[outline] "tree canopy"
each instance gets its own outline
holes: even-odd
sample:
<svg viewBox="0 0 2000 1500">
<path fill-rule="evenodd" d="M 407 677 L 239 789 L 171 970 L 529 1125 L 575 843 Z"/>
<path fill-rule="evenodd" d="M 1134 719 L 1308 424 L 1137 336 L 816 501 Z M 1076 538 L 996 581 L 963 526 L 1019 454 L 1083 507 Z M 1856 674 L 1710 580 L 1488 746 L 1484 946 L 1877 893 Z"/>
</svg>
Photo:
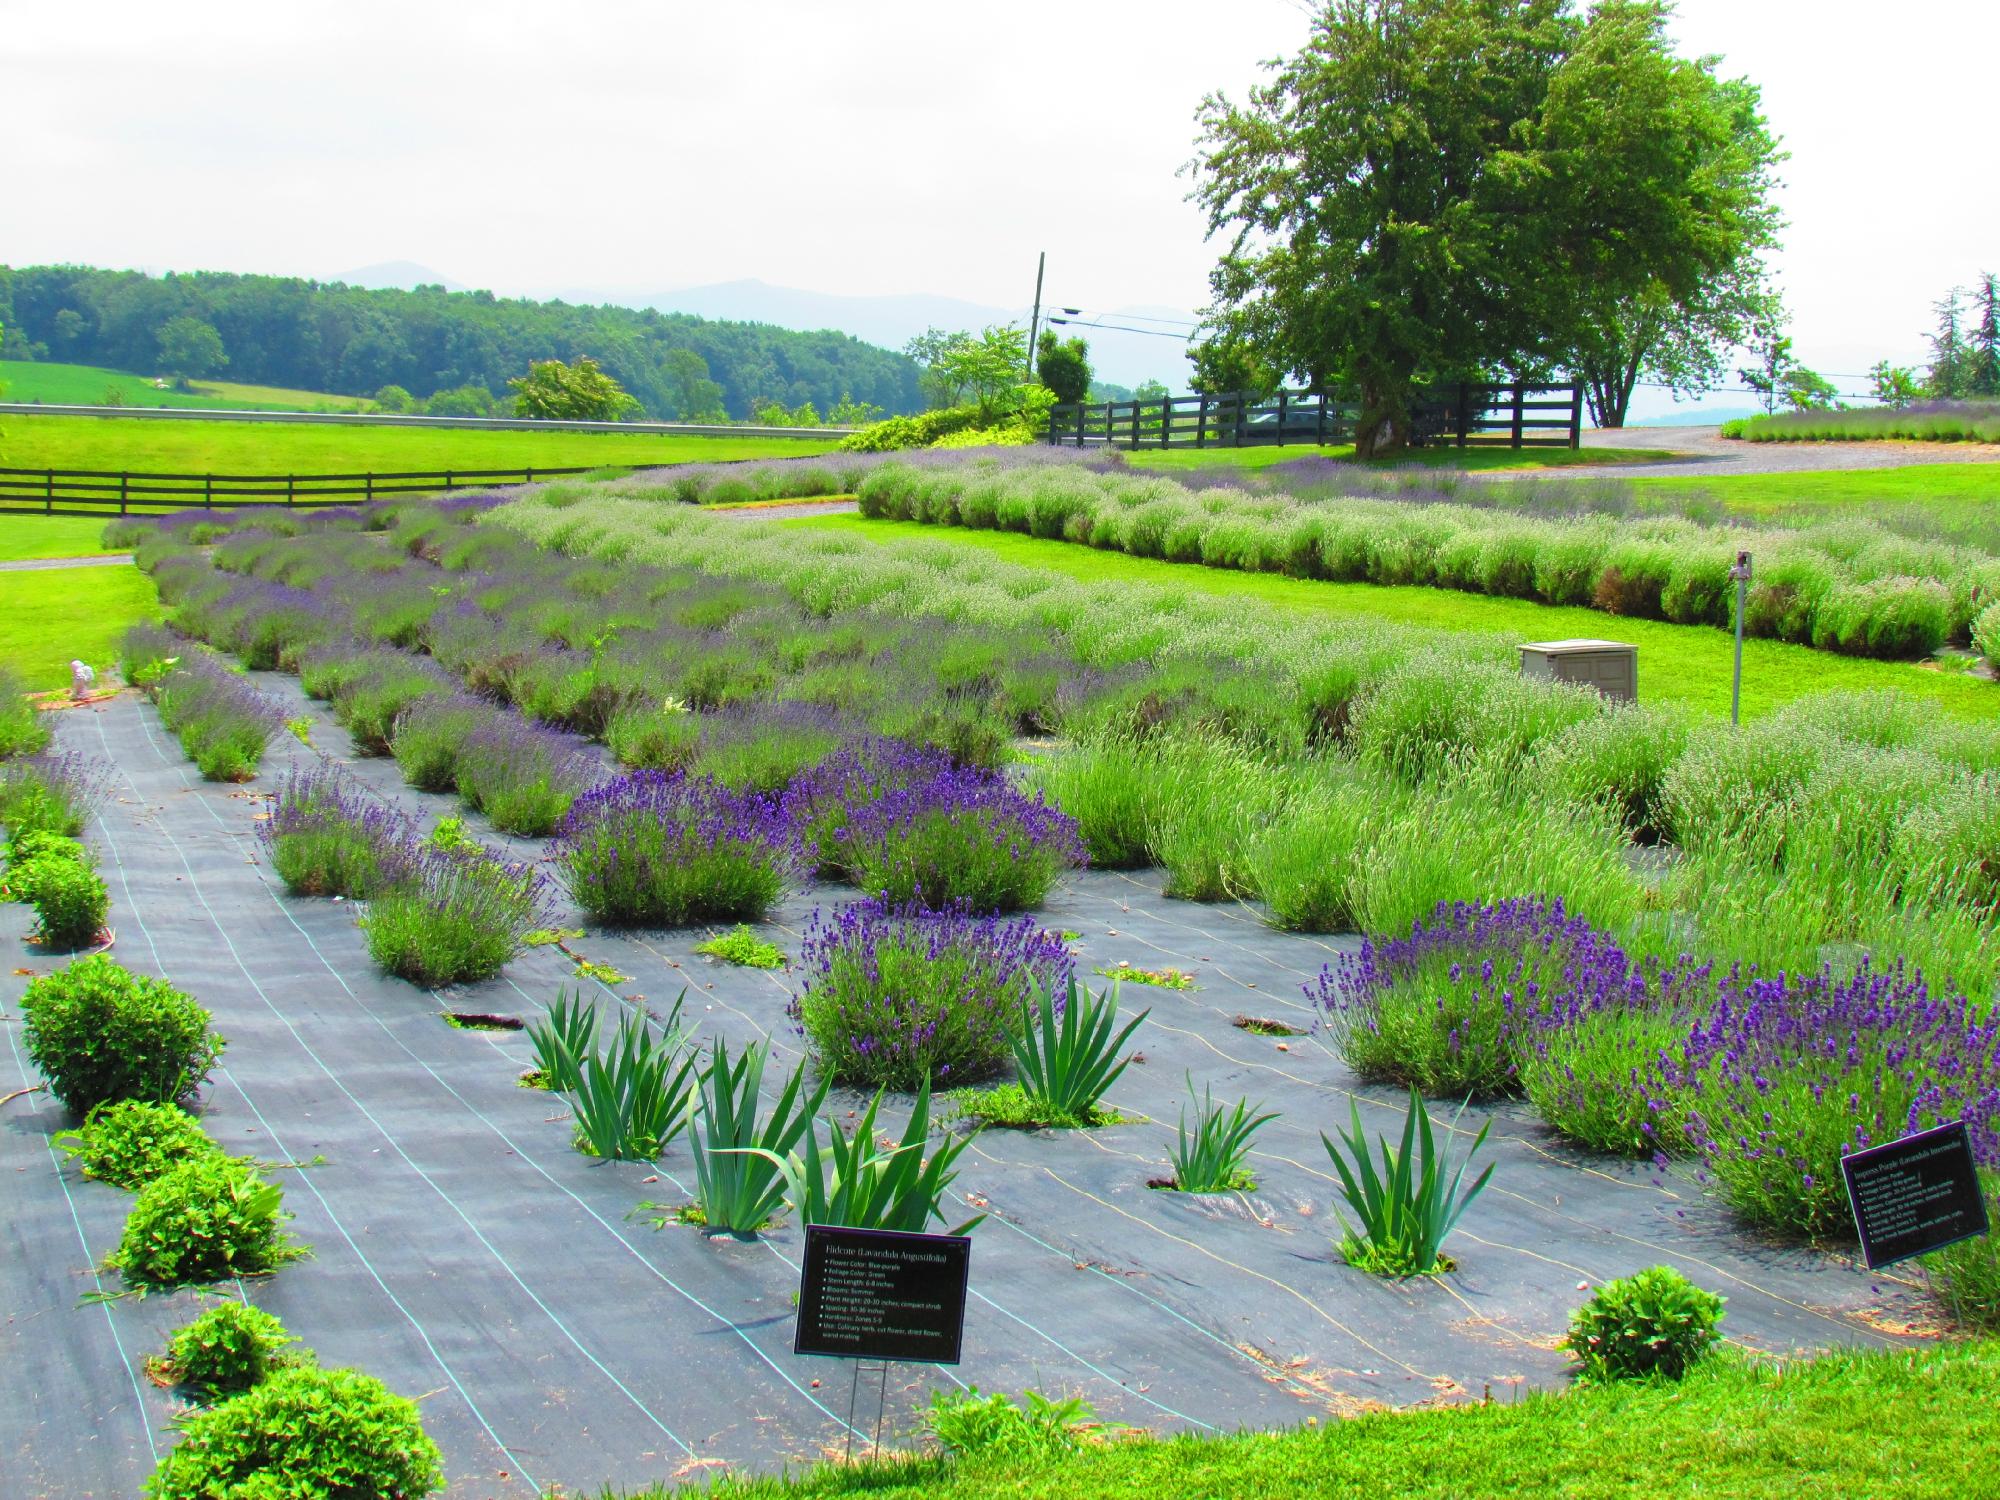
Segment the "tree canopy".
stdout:
<svg viewBox="0 0 2000 1500">
<path fill-rule="evenodd" d="M 1195 196 L 1229 244 L 1212 276 L 1211 326 L 1219 350 L 1360 398 L 1357 448 L 1366 455 L 1403 445 L 1419 388 L 1507 368 L 1526 374 L 1560 366 L 1603 383 L 1607 418 L 1620 420 L 1638 369 L 1698 369 L 1704 339 L 1725 338 L 1763 304 L 1760 255 L 1776 229 L 1767 201 L 1776 154 L 1750 85 L 1717 80 L 1712 59 L 1687 62 L 1668 51 L 1662 0 L 1605 0 L 1585 18 L 1566 0 L 1329 0 L 1305 46 L 1240 106 L 1219 95 L 1203 101 Z"/>
<path fill-rule="evenodd" d="M 1062 341 L 1052 330 L 1043 330 L 1037 339 L 1036 374 L 1041 383 L 1054 393 L 1058 404 L 1073 404 L 1088 401 L 1092 383 L 1092 373 L 1088 357 L 1088 344 L 1081 336 L 1074 336 Z"/>
<path fill-rule="evenodd" d="M 161 333 L 174 319 L 190 317 L 214 329 L 234 380 L 363 396 L 393 384 L 421 397 L 473 387 L 497 394 L 539 360 L 593 358 L 656 419 L 747 418 L 756 398 L 827 409 L 846 397 L 903 413 L 921 407 L 916 365 L 907 357 L 832 331 L 809 333 L 646 310 L 497 298 L 489 292 L 372 290 L 305 279 L 201 272 L 160 276 L 75 266 L 0 268 L 0 322 L 7 323 L 5 357 L 50 357 L 144 373 L 160 369 Z"/>
</svg>

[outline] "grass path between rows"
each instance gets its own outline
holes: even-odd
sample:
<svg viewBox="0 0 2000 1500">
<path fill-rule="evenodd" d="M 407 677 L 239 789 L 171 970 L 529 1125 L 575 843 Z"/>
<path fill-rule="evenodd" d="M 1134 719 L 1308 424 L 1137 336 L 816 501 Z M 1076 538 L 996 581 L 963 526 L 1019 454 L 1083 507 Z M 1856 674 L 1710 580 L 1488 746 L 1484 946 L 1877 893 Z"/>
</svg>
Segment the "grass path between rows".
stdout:
<svg viewBox="0 0 2000 1500">
<path fill-rule="evenodd" d="M 1834 1354 L 1783 1370 L 1721 1359 L 1677 1384 L 1634 1383 L 1423 1410 L 1371 1415 L 1288 1431 L 1115 1444 L 1040 1462 L 823 1466 L 793 1478 L 718 1482 L 713 1493 L 729 1497 L 873 1496 L 877 1500 L 1193 1500 L 1275 1500 L 1312 1495 L 1333 1500 L 1443 1500 L 1559 1496 L 1574 1500 L 1626 1497 L 1750 1500 L 1798 1496 L 1911 1500 L 1993 1494 L 2000 1428 L 1985 1418 L 2000 1397 L 2000 1341 L 1981 1339 L 1916 1351 Z"/>
<path fill-rule="evenodd" d="M 12 669 L 30 691 L 50 690 L 68 686 L 70 659 L 80 658 L 95 667 L 101 677 L 116 660 L 124 633 L 132 624 L 161 617 L 160 603 L 152 579 L 134 566 L 110 566 L 0 572 L 0 668 Z"/>
<path fill-rule="evenodd" d="M 1733 642 L 1726 631 L 1612 616 L 1597 611 L 1421 587 L 1322 582 L 1131 557 L 1075 544 L 998 532 L 866 519 L 852 514 L 785 519 L 771 524 L 848 535 L 883 543 L 922 539 L 983 549 L 1009 562 L 1059 572 L 1082 580 L 1185 588 L 1336 618 L 1371 618 L 1507 636 L 1513 643 L 1570 638 L 1609 638 L 1638 645 L 1641 700 L 1679 704 L 1705 713 L 1728 713 Z M 2000 711 L 2000 686 L 1959 671 L 1848 657 L 1769 640 L 1749 640 L 1744 651 L 1744 713 L 1755 716 L 1814 691 L 1889 688 L 1932 699 L 1950 713 L 1972 716 Z"/>
</svg>

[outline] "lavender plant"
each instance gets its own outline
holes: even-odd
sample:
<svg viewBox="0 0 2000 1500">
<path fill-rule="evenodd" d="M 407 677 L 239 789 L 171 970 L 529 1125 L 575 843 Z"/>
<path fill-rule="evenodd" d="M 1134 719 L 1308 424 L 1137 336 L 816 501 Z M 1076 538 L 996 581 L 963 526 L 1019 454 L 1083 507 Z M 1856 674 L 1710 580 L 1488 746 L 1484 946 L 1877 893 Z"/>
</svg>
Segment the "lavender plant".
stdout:
<svg viewBox="0 0 2000 1500">
<path fill-rule="evenodd" d="M 962 905 L 976 911 L 1011 911 L 1039 905 L 1063 870 L 1084 865 L 1088 856 L 1074 823 L 1038 795 L 1030 796 L 985 773 L 968 769 L 892 790 L 852 811 L 842 836 L 846 862 L 863 890 L 899 904 L 922 901 L 937 905 Z"/>
<path fill-rule="evenodd" d="M 936 783 L 952 774 L 952 762 L 943 752 L 884 737 L 871 737 L 846 744 L 791 781 L 784 794 L 783 805 L 813 875 L 829 879 L 850 875 L 847 830 L 853 814 L 895 792 Z"/>
<path fill-rule="evenodd" d="M 506 863 L 486 851 L 473 853 L 429 847 L 414 856 L 412 876 L 375 894 L 362 921 L 372 959 L 386 971 L 431 989 L 491 977 L 519 952 L 529 931 L 546 924 L 546 898 L 541 879 L 531 867 Z"/>
<path fill-rule="evenodd" d="M 553 832 L 596 773 L 591 758 L 568 739 L 508 714 L 496 714 L 459 742 L 455 768 L 459 793 L 473 810 L 484 812 L 497 828 L 526 837 L 543 837 Z"/>
<path fill-rule="evenodd" d="M 778 803 L 754 793 L 732 792 L 709 779 L 677 772 L 635 772 L 612 780 L 576 798 L 558 833 L 557 855 L 571 896 L 593 920 L 619 926 L 670 926 L 705 920 L 758 921 L 776 903 L 798 862 L 789 826 Z"/>
<path fill-rule="evenodd" d="M 224 669 L 210 656 L 195 653 L 153 684 L 152 693 L 162 721 L 177 737 L 206 780 L 240 782 L 253 778 L 270 739 L 284 725 L 284 714 L 278 702 L 254 688 L 240 676 Z"/>
<path fill-rule="evenodd" d="M 1516 1090 L 1521 1059 L 1538 1021 L 1554 1016 L 1568 1021 L 1606 1007 L 1635 1004 L 1647 994 L 1646 980 L 1609 936 L 1568 913 L 1562 903 L 1523 897 L 1490 905 L 1440 905 L 1429 924 L 1414 923 L 1409 937 L 1365 942 L 1357 953 L 1339 955 L 1305 991 L 1324 1010 L 1342 1056 L 1364 1079 L 1409 1084 L 1431 1095 L 1487 1097 Z"/>
<path fill-rule="evenodd" d="M 1732 1208 L 1751 1223 L 1804 1238 L 1851 1237 L 1852 1227 L 1839 1165 L 1842 1156 L 1929 1126 L 1963 1119 L 1982 1167 L 2000 1167 L 2000 1020 L 1962 994 L 1932 990 L 1921 973 L 1864 959 L 1850 971 L 1797 975 L 1735 970 L 1722 977 L 1688 1026 L 1681 1048 L 1658 1059 L 1642 1080 L 1647 1096 L 1683 1113 L 1685 1134 Z M 1611 1077 L 1601 1087 L 1631 1086 Z"/>
<path fill-rule="evenodd" d="M 808 976 L 791 1008 L 822 1069 L 843 1084 L 903 1089 L 971 1083 L 994 1071 L 1011 1053 L 1013 1030 L 1037 985 L 1050 990 L 1068 985 L 1074 959 L 1060 939 L 1030 921 L 974 916 L 962 908 L 942 912 L 870 898 L 825 916 L 815 911 L 800 951 Z"/>
<path fill-rule="evenodd" d="M 0 763 L 0 823 L 13 847 L 30 835 L 46 833 L 75 839 L 109 792 L 109 767 L 75 751 L 55 750 Z"/>
<path fill-rule="evenodd" d="M 501 712 L 491 704 L 468 694 L 422 696 L 404 708 L 395 718 L 390 737 L 390 750 L 406 783 L 420 791 L 444 793 L 458 791 L 458 769 L 461 750 L 468 740 Z"/>
<path fill-rule="evenodd" d="M 329 764 L 290 771 L 273 797 L 257 832 L 274 869 L 293 895 L 365 900 L 415 877 L 417 860 L 415 822 L 403 811 L 372 796 Z"/>
</svg>

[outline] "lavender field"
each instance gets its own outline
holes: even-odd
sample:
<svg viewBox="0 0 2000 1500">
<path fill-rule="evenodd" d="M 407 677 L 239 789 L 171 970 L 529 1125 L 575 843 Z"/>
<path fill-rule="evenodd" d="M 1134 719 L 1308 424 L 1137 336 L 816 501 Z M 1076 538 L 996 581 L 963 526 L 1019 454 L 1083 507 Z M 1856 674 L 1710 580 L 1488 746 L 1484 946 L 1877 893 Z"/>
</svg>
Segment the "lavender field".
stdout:
<svg viewBox="0 0 2000 1500">
<path fill-rule="evenodd" d="M 10 1337 L 16 1367 L 88 1409 L 92 1485 L 128 1489 L 173 1442 L 144 1358 L 217 1286 L 269 1310 L 320 1353 L 414 1395 L 454 1493 L 633 1484 L 816 1458 L 846 1437 L 838 1372 L 788 1352 L 801 1221 L 977 1228 L 967 1366 L 899 1372 L 892 1428 L 908 1443 L 927 1386 L 1072 1392 L 1134 1429 L 1205 1431 L 1564 1383 L 1567 1314 L 1597 1285 L 1664 1262 L 1730 1299 L 1726 1336 L 1751 1351 L 1897 1343 L 1994 1313 L 1990 1250 L 1871 1276 L 1860 1267 L 1837 1184 L 1844 1151 L 1964 1117 L 1983 1166 L 2000 1169 L 2000 1032 L 1994 1028 L 2000 732 L 1889 694 L 1808 697 L 1741 730 L 1519 678 L 1493 638 L 1382 624 L 1359 629 L 1168 588 L 1088 585 L 929 541 L 882 547 L 704 513 L 700 478 L 668 472 L 632 481 L 303 515 L 186 515 L 128 531 L 173 615 L 129 641 L 124 676 L 151 689 L 59 715 L 55 747 L 0 769 L 25 971 L 8 983 L 10 1091 L 49 1076 L 69 951 L 95 947 L 207 1007 L 223 1050 L 153 1096 L 256 1164 L 285 1207 L 239 1275 L 167 1277 L 147 1299 L 70 1309 L 74 1291 L 137 1285 L 121 1189 L 83 1178 L 53 1137 L 83 1119 L 62 1090 L 35 1097 L 3 1139 L 24 1190 L 10 1292 L 75 1338 Z M 1435 1261 L 1379 1279 L 1329 1135 L 1402 1129 L 1414 1087 L 1451 1147 L 1494 1169 Z M 876 466 L 858 482 L 883 505 L 1025 508 L 1037 535 L 1175 506 L 1224 530 L 1315 501 L 1231 499 L 1030 458 L 1014 468 Z M 1495 542 L 1481 511 L 1355 500 L 1535 561 L 1576 539 L 1526 520 Z M 43 1454 L 76 1413 L 37 1404 L 0 1451 Z M 103 893 L 66 943 L 42 908 L 43 883 Z M 1204 1173 L 1191 1142 L 1241 1104 L 1250 1129 Z M 148 1169 L 193 1191 L 204 1147 Z M 42 1467 L 22 1492 L 62 1494 L 66 1476 Z M 280 1230 L 314 1252 L 285 1265 Z"/>
</svg>

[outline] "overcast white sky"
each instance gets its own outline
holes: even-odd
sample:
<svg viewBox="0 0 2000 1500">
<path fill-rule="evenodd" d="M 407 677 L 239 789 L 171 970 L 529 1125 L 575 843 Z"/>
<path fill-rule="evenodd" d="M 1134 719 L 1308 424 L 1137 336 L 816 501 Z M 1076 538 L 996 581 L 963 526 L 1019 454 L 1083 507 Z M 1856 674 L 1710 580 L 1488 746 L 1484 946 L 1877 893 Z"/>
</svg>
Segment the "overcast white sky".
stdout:
<svg viewBox="0 0 2000 1500">
<path fill-rule="evenodd" d="M 1049 299 L 1092 308 L 1200 305 L 1212 253 L 1177 170 L 1191 153 L 1194 108 L 1205 90 L 1244 91 L 1262 60 L 1297 47 L 1307 30 L 1306 0 L 1017 1 L 1000 7 L 936 1 L 538 4 L 347 0 L 335 5 L 0 1 L 0 95 L 14 124 L 0 150 L 0 260 L 327 274 L 405 259 L 507 294 L 574 288 L 633 293 L 743 278 L 837 293 L 933 292 L 1008 306 L 1028 301 L 1037 249 L 1050 253 Z M 1712 51 L 1763 86 L 1769 114 L 1793 153 L 1782 200 L 1791 223 L 1781 267 L 1801 355 L 1829 372 L 1863 371 L 1878 356 L 1917 361 L 1934 297 L 2000 261 L 2000 203 L 1989 174 L 2000 5 L 1990 0 L 1683 0 L 1678 29 L 1685 51 Z"/>
</svg>

